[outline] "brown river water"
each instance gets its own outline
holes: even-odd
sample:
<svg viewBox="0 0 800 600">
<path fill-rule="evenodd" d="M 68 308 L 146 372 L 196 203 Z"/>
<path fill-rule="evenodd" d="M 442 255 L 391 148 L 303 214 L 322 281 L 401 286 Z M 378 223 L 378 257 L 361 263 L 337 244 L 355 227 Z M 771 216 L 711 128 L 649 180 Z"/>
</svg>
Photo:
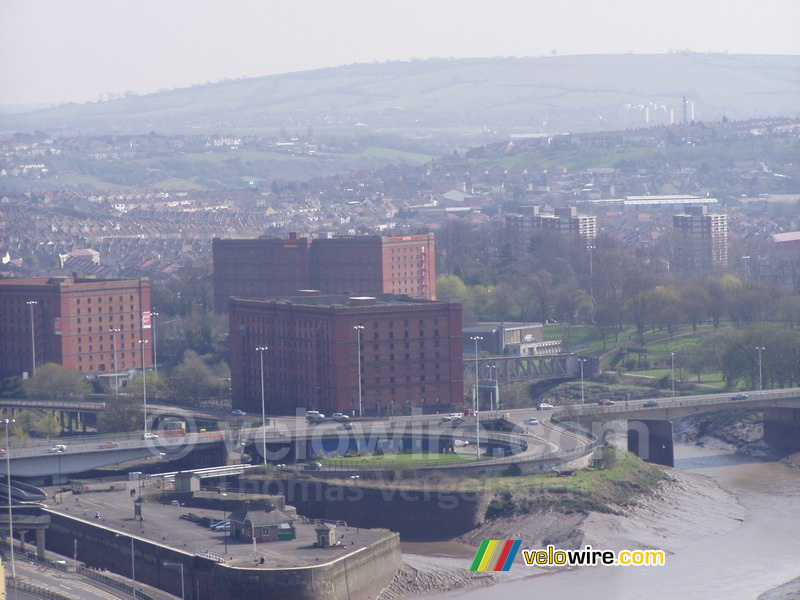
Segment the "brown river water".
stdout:
<svg viewBox="0 0 800 600">
<path fill-rule="evenodd" d="M 725 531 L 692 541 L 666 557 L 666 565 L 661 567 L 591 567 L 556 569 L 545 574 L 539 570 L 524 566 L 518 557 L 509 574 L 513 580 L 489 587 L 425 596 L 429 598 L 477 600 L 545 598 L 590 598 L 594 600 L 654 599 L 675 600 L 755 600 L 759 595 L 800 575 L 800 469 L 792 469 L 780 463 L 763 461 L 736 455 L 724 450 L 714 450 L 688 445 L 676 445 L 676 470 L 707 475 L 724 489 L 734 494 L 745 510 L 744 520 Z M 468 568 L 476 548 L 454 543 L 424 544 L 404 544 L 403 551 L 407 562 L 411 565 L 432 562 Z"/>
</svg>

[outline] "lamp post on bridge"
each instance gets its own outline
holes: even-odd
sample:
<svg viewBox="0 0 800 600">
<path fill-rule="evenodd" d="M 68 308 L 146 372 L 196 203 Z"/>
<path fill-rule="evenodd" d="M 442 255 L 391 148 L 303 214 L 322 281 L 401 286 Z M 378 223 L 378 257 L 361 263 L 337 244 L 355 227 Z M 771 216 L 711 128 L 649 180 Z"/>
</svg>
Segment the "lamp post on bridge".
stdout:
<svg viewBox="0 0 800 600">
<path fill-rule="evenodd" d="M 14 589 L 16 589 L 16 576 L 14 546 L 12 509 L 11 486 L 10 461 L 9 432 L 9 425 L 16 422 L 14 419 L 5 418 L 1 421 L 5 424 L 5 447 L 8 495 L 8 516 L 9 534 L 12 575 Z"/>
<path fill-rule="evenodd" d="M 355 325 L 354 328 L 357 333 L 357 365 L 358 371 L 357 375 L 358 379 L 358 393 L 359 413 L 359 417 L 363 417 L 362 385 L 361 384 L 361 335 L 364 329 L 364 325 Z"/>
<path fill-rule="evenodd" d="M 140 339 L 139 343 L 141 347 L 142 374 L 143 380 L 143 384 L 144 420 L 144 437 L 147 438 L 148 429 L 147 410 L 147 400 L 146 379 L 145 356 L 145 346 L 148 342 L 148 340 Z"/>
<path fill-rule="evenodd" d="M 764 347 L 759 347 L 754 348 L 758 351 L 759 365 L 759 395 L 763 394 L 763 387 L 762 366 L 762 351 L 764 351 L 767 349 Z"/>
<path fill-rule="evenodd" d="M 34 305 L 38 305 L 38 301 L 34 300 L 26 302 L 30 309 L 31 340 L 32 342 L 32 377 L 35 376 L 36 364 L 35 334 L 34 324 L 33 309 Z"/>
<path fill-rule="evenodd" d="M 157 359 L 157 346 L 156 325 L 155 321 L 157 316 L 159 316 L 158 312 L 151 311 L 152 338 L 153 342 L 153 357 L 155 381 L 154 393 L 155 403 L 158 404 L 158 382 Z"/>
<path fill-rule="evenodd" d="M 476 376 L 475 387 L 474 402 L 476 422 L 476 458 L 480 459 L 480 450 L 479 443 L 480 439 L 479 420 L 479 364 L 478 360 L 479 356 L 478 349 L 478 342 L 483 340 L 483 336 L 471 336 L 470 340 L 474 341 L 475 347 L 475 378 Z"/>
<path fill-rule="evenodd" d="M 584 389 L 584 365 L 588 359 L 583 358 L 579 358 L 580 367 L 581 385 L 581 402 L 582 406 L 585 402 Z"/>
<path fill-rule="evenodd" d="M 268 346 L 259 346 L 254 349 L 259 352 L 260 356 L 261 384 L 262 426 L 262 439 L 263 447 L 262 447 L 264 467 L 266 470 L 267 466 L 266 437 L 266 428 L 265 405 L 265 391 L 264 368 L 264 351 L 268 350 Z"/>
<path fill-rule="evenodd" d="M 675 397 L 675 388 L 674 365 L 674 357 L 675 353 L 671 351 L 670 356 L 671 354 L 671 376 L 672 396 L 673 401 Z"/>
<path fill-rule="evenodd" d="M 113 358 L 114 364 L 115 393 L 115 396 L 118 400 L 118 377 L 117 356 L 116 343 L 115 341 L 117 333 L 121 332 L 121 328 L 110 328 L 109 331 L 111 333 L 112 337 Z"/>
</svg>

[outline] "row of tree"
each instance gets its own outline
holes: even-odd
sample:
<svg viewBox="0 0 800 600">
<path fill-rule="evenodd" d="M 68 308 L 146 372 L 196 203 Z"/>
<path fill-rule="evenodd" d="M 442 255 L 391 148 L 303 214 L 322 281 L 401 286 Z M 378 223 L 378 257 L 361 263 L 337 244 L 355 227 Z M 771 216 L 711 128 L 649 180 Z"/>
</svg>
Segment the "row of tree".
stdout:
<svg viewBox="0 0 800 600">
<path fill-rule="evenodd" d="M 438 277 L 437 286 L 438 299 L 462 302 L 464 322 L 489 321 L 542 321 L 555 320 L 566 323 L 590 323 L 598 327 L 604 338 L 611 336 L 615 341 L 626 326 L 635 326 L 641 344 L 648 329 L 665 330 L 672 335 L 681 324 L 691 325 L 694 331 L 699 323 L 711 323 L 718 328 L 723 320 L 743 326 L 763 321 L 783 323 L 793 328 L 800 327 L 800 299 L 785 289 L 755 282 L 744 281 L 728 273 L 678 281 L 668 273 L 658 271 L 628 253 L 614 240 L 605 236 L 600 238 L 590 257 L 587 248 L 577 248 L 560 238 L 534 236 L 532 244 L 540 248 L 540 252 L 498 262 L 491 281 L 470 283 L 455 273 Z M 564 256 L 553 255 L 553 250 L 564 250 Z M 545 237 L 553 244 L 540 244 Z"/>
</svg>

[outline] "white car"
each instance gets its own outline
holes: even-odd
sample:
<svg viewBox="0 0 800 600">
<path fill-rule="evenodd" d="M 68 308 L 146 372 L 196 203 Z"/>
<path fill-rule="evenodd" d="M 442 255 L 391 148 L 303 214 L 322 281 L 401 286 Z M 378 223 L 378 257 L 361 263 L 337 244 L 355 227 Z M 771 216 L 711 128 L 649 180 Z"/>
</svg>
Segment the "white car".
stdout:
<svg viewBox="0 0 800 600">
<path fill-rule="evenodd" d="M 240 409 L 235 409 L 231 411 L 231 415 L 233 416 L 240 417 L 246 416 L 246 412 Z"/>
<path fill-rule="evenodd" d="M 49 448 L 49 452 L 54 453 L 61 453 L 66 452 L 67 449 L 65 445 L 57 444 Z"/>
<path fill-rule="evenodd" d="M 554 408 L 555 407 L 551 404 L 547 403 L 540 403 L 538 406 L 538 410 L 549 410 Z"/>
<path fill-rule="evenodd" d="M 156 440 L 158 439 L 158 435 L 151 432 L 145 432 L 147 433 L 143 433 L 142 438 L 144 440 Z"/>
<path fill-rule="evenodd" d="M 539 424 L 539 420 L 535 417 L 531 417 L 528 421 L 528 424 L 533 425 L 537 425 Z"/>
<path fill-rule="evenodd" d="M 332 414 L 332 418 L 334 421 L 341 422 L 345 422 L 349 421 L 349 416 L 344 414 L 340 412 L 337 412 Z"/>
</svg>

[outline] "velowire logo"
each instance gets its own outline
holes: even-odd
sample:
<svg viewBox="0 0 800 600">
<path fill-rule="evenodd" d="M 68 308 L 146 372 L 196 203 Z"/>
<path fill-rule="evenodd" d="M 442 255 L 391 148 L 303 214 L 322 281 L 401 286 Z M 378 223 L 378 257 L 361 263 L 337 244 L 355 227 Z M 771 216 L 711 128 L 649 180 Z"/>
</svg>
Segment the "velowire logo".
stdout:
<svg viewBox="0 0 800 600">
<path fill-rule="evenodd" d="M 509 571 L 511 565 L 519 550 L 521 544 L 521 540 L 483 540 L 477 552 L 470 569 L 472 571 Z"/>
</svg>

